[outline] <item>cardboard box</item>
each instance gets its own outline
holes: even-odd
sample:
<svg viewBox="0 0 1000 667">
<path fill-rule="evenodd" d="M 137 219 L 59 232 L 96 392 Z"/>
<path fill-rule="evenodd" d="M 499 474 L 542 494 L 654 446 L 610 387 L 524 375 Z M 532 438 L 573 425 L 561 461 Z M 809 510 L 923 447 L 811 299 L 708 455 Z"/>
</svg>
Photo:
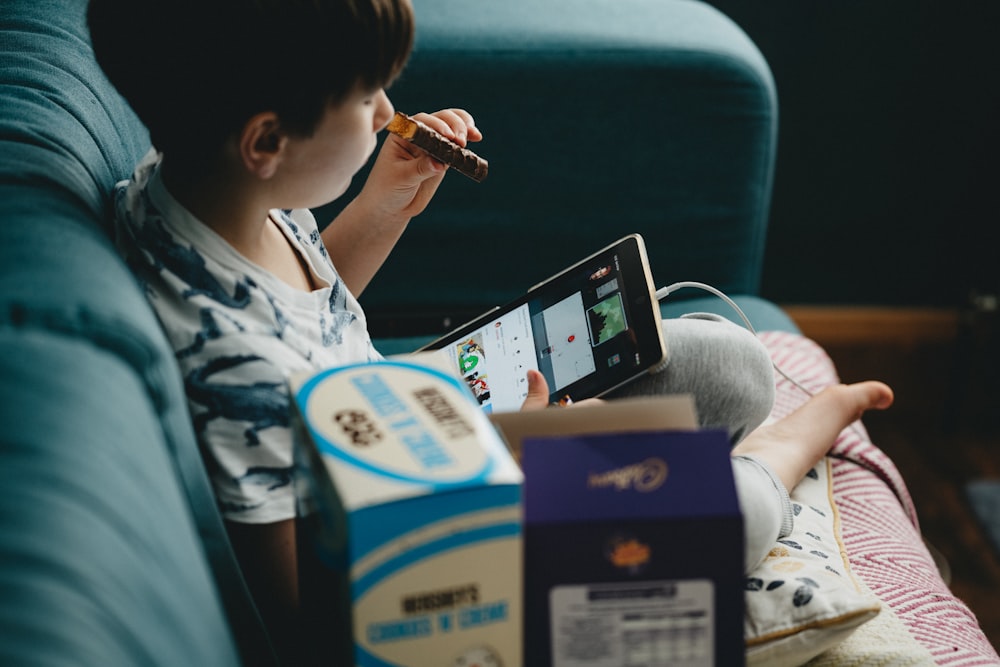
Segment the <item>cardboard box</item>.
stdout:
<svg viewBox="0 0 1000 667">
<path fill-rule="evenodd" d="M 494 420 L 521 442 L 520 462 L 525 476 L 525 665 L 536 667 L 706 666 L 743 664 L 743 540 L 742 519 L 733 482 L 728 437 L 721 431 L 694 431 L 693 407 L 671 398 L 590 410 L 594 415 L 573 414 L 582 408 L 549 411 L 526 419 L 542 421 L 529 425 L 518 415 Z M 678 429 L 646 432 L 646 426 L 673 423 Z M 639 408 L 632 420 L 620 421 L 622 413 Z M 658 400 L 662 410 L 650 412 Z M 591 427 L 602 432 L 587 434 Z"/>
<path fill-rule="evenodd" d="M 520 459 L 524 439 L 531 437 L 612 434 L 641 432 L 684 431 L 698 431 L 694 401 L 689 395 L 672 395 L 670 396 L 642 397 L 604 401 L 587 402 L 574 405 L 571 409 L 552 409 L 524 412 L 492 413 L 489 418 L 502 434 L 515 458 Z"/>
<path fill-rule="evenodd" d="M 433 666 L 488 664 L 520 665 L 522 654 L 522 595 L 521 472 L 498 435 L 463 382 L 418 358 L 336 368 L 310 377 L 297 377 L 290 383 L 298 413 L 298 450 L 308 493 L 302 513 L 315 530 L 309 540 L 334 583 L 325 593 L 338 599 L 320 600 L 335 612 L 326 631 L 331 645 L 330 664 Z M 353 655 L 337 654 L 334 646 L 353 646 Z"/>
</svg>

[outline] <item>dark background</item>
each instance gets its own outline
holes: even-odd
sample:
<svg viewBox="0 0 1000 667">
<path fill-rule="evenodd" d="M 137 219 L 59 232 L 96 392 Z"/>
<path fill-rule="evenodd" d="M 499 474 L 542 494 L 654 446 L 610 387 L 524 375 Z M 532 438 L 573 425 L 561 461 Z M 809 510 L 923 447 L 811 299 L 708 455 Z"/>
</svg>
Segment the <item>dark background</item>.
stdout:
<svg viewBox="0 0 1000 667">
<path fill-rule="evenodd" d="M 998 212 L 1000 133 L 1000 55 L 995 34 L 1000 23 L 1000 3 L 922 1 L 897 2 L 769 0 L 765 2 L 718 0 L 710 2 L 742 27 L 759 47 L 773 71 L 779 98 L 778 154 L 762 294 L 779 303 L 961 306 L 974 294 L 996 294 L 1000 289 L 1000 216 Z"/>
</svg>

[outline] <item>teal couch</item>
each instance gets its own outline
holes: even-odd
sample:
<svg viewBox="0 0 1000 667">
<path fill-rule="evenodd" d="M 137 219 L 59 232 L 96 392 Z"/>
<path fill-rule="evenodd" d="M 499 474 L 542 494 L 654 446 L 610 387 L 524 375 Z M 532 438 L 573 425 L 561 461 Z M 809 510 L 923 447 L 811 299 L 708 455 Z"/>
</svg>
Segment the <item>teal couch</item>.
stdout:
<svg viewBox="0 0 1000 667">
<path fill-rule="evenodd" d="M 706 282 L 734 296 L 760 329 L 795 329 L 783 312 L 756 296 L 760 288 L 776 151 L 777 101 L 770 69 L 755 46 L 735 24 L 704 3 L 681 0 L 575 0 L 566 6 L 519 0 L 477 4 L 473 12 L 460 0 L 423 0 L 415 3 L 418 12 L 416 53 L 389 94 L 397 109 L 409 112 L 455 106 L 469 108 L 486 137 L 474 148 L 490 161 L 490 175 L 481 185 L 459 176 L 446 180 L 430 209 L 414 222 L 365 294 L 363 300 L 375 336 L 436 334 L 519 294 L 522 290 L 628 232 L 639 231 L 645 237 L 658 286 L 684 280 Z M 684 291 L 677 296 L 695 301 L 664 303 L 664 315 L 704 309 L 736 318 L 729 306 L 703 293 Z M 340 207 L 337 203 L 318 212 L 320 220 L 329 219 Z"/>
<path fill-rule="evenodd" d="M 109 192 L 150 146 L 145 130 L 99 72 L 89 48 L 82 0 L 4 0 L 0 8 L 0 408 L 0 664 L 149 665 L 268 664 L 271 652 L 217 514 L 188 419 L 181 379 L 155 317 L 109 240 Z M 734 294 L 760 328 L 795 328 L 779 309 L 758 296 L 775 149 L 776 109 L 772 80 L 761 54 L 736 26 L 709 6 L 687 0 L 582 0 L 541 6 L 522 0 L 478 4 L 473 12 L 458 0 L 417 0 L 420 27 L 415 58 L 392 94 L 399 108 L 411 111 L 459 104 L 472 109 L 488 138 L 480 146 L 493 171 L 482 186 L 452 175 L 428 213 L 414 223 L 376 283 L 363 296 L 386 351 L 404 349 L 456 319 L 503 299 L 620 235 L 637 231 L 646 236 L 658 281 L 703 280 Z M 664 312 L 729 308 L 712 297 L 668 304 Z"/>
</svg>

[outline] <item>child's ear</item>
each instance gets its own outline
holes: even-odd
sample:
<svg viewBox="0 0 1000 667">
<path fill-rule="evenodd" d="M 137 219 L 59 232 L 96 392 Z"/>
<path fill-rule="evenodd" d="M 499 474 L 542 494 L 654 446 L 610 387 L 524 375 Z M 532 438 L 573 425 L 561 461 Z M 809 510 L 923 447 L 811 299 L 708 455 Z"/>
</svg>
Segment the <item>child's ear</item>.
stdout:
<svg viewBox="0 0 1000 667">
<path fill-rule="evenodd" d="M 239 144 L 240 156 L 245 167 L 252 173 L 262 179 L 270 178 L 276 170 L 287 142 L 287 135 L 283 132 L 278 116 L 273 112 L 261 112 L 247 121 L 239 137 Z"/>
</svg>

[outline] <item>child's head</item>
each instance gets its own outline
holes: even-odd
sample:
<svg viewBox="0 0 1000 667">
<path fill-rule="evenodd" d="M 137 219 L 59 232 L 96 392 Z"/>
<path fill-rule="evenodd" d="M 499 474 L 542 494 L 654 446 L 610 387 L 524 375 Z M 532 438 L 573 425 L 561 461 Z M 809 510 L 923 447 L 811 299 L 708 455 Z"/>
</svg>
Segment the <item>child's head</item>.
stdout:
<svg viewBox="0 0 1000 667">
<path fill-rule="evenodd" d="M 194 167 L 211 160 L 253 115 L 268 110 L 279 116 L 284 133 L 309 137 L 330 103 L 339 104 L 360 87 L 373 91 L 386 86 L 398 75 L 409 55 L 413 39 L 413 16 L 409 0 L 91 0 L 88 15 L 97 61 L 149 129 L 155 146 L 173 159 Z"/>
</svg>

